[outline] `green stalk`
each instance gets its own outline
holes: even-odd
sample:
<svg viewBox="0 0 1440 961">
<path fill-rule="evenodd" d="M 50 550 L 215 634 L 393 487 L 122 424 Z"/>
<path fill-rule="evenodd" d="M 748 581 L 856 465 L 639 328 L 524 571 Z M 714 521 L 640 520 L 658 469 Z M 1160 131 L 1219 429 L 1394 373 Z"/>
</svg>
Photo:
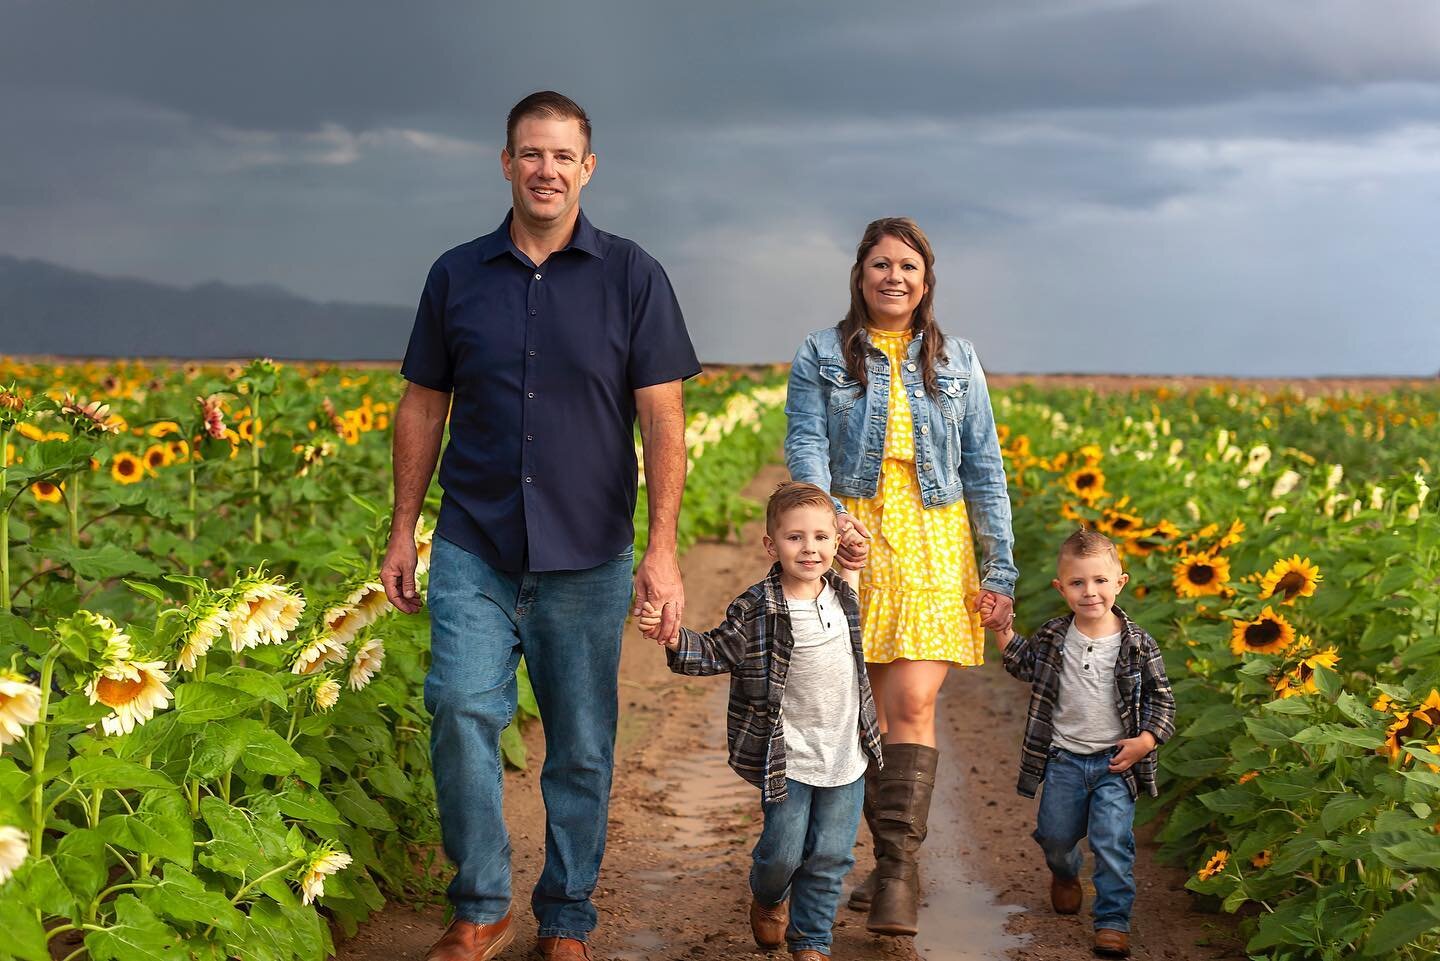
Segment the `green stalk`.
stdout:
<svg viewBox="0 0 1440 961">
<path fill-rule="evenodd" d="M 260 412 L 260 395 L 257 391 L 254 395 L 252 406 L 251 473 L 251 485 L 254 502 L 253 533 L 253 543 L 259 545 L 262 541 L 262 518 L 260 498 L 260 439 L 261 431 Z"/>
<path fill-rule="evenodd" d="M 186 524 L 186 534 L 190 550 L 187 558 L 186 571 L 187 575 L 193 576 L 195 572 L 194 559 L 194 547 L 197 537 L 197 496 L 196 473 L 194 464 L 195 452 L 191 450 L 187 464 L 187 498 L 188 516 Z M 186 589 L 187 604 L 193 602 L 195 589 L 187 584 Z"/>
<path fill-rule="evenodd" d="M 79 525 L 78 520 L 81 489 L 81 473 L 77 471 L 69 477 L 70 487 L 66 497 L 68 509 L 68 527 L 70 544 L 73 548 L 79 545 Z"/>
<path fill-rule="evenodd" d="M 10 613 L 10 576 L 9 531 L 10 500 L 6 495 L 8 475 L 8 452 L 13 429 L 8 426 L 0 435 L 0 500 L 4 506 L 0 508 L 0 613 Z"/>
<path fill-rule="evenodd" d="M 39 859 L 42 855 L 42 844 L 45 826 L 44 787 L 44 777 L 49 740 L 48 721 L 48 710 L 52 684 L 54 664 L 59 647 L 49 650 L 42 661 L 40 682 L 41 700 L 38 719 L 31 729 L 30 749 L 31 753 L 31 776 L 34 784 L 31 795 L 32 832 L 31 837 L 31 859 Z"/>
</svg>

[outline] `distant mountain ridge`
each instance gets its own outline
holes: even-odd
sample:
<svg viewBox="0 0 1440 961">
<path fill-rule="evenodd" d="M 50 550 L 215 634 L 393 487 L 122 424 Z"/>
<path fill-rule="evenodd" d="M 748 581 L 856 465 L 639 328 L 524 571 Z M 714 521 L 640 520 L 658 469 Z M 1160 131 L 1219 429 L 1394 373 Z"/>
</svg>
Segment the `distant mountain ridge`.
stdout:
<svg viewBox="0 0 1440 961">
<path fill-rule="evenodd" d="M 277 359 L 398 360 L 403 355 L 413 319 L 412 310 L 396 306 L 312 301 L 270 284 L 234 285 L 213 281 L 186 288 L 132 278 L 103 276 L 42 261 L 0 255 L 0 355 L 33 354 L 108 357 L 138 356 L 204 358 L 269 356 Z"/>
</svg>

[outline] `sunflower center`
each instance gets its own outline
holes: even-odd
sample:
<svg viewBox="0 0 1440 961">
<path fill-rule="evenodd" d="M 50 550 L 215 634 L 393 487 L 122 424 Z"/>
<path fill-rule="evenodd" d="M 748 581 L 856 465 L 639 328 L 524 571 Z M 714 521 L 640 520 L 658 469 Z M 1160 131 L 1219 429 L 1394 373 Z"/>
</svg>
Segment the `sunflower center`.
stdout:
<svg viewBox="0 0 1440 961">
<path fill-rule="evenodd" d="M 134 701 L 138 696 L 145 686 L 143 680 L 135 680 L 127 678 L 119 679 L 104 677 L 98 681 L 96 688 L 96 696 L 99 701 L 109 707 L 119 707 Z"/>
<path fill-rule="evenodd" d="M 120 460 L 117 465 L 117 470 L 122 474 L 128 476 L 135 473 L 135 465 L 129 460 Z"/>
<path fill-rule="evenodd" d="M 1215 571 L 1213 566 L 1205 564 L 1194 564 L 1187 570 L 1187 577 L 1190 582 L 1198 586 L 1208 585 L 1215 580 Z M 1247 641 L 1249 635 L 1247 630 Z"/>
<path fill-rule="evenodd" d="M 1094 476 L 1090 474 L 1081 474 L 1076 480 L 1076 485 L 1078 488 L 1085 489 L 1092 487 L 1095 482 Z"/>
<path fill-rule="evenodd" d="M 1290 571 L 1276 583 L 1276 591 L 1284 593 L 1287 599 L 1292 599 L 1303 589 L 1306 583 L 1305 575 L 1297 571 Z"/>
<path fill-rule="evenodd" d="M 1252 648 L 1260 648 L 1275 644 L 1281 639 L 1282 635 L 1279 625 L 1274 621 L 1268 619 L 1246 626 L 1244 636 L 1245 643 Z"/>
</svg>

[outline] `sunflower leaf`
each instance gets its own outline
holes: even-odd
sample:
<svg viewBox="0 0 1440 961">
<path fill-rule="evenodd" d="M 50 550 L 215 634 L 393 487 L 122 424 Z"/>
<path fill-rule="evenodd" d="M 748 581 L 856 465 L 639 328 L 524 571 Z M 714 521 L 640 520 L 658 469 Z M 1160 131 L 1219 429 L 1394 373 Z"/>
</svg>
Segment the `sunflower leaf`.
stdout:
<svg viewBox="0 0 1440 961">
<path fill-rule="evenodd" d="M 243 690 L 207 681 L 190 681 L 179 686 L 176 690 L 175 708 L 181 721 L 188 724 L 201 724 L 233 717 L 249 709 L 258 703 L 259 698 Z"/>
<path fill-rule="evenodd" d="M 152 911 L 133 895 L 123 893 L 116 901 L 116 920 L 114 924 L 99 931 L 93 931 L 86 936 L 85 944 L 92 961 L 169 961 L 182 957 L 180 935 L 171 927 L 158 919 Z"/>
<path fill-rule="evenodd" d="M 159 788 L 175 788 L 174 782 L 161 771 L 149 768 L 139 763 L 109 756 L 81 757 L 72 758 L 70 769 L 75 787 L 82 789 L 113 789 L 117 790 Z"/>
<path fill-rule="evenodd" d="M 6 931 L 6 942 L 2 951 L 26 961 L 51 961 L 51 955 L 47 947 L 46 933 L 35 913 L 35 908 L 16 898 L 0 898 L 0 930 Z"/>
<path fill-rule="evenodd" d="M 53 856 L 56 869 L 70 891 L 79 903 L 87 903 L 100 891 L 106 881 L 106 862 L 103 837 L 98 829 L 84 829 L 70 832 L 58 844 Z"/>
<path fill-rule="evenodd" d="M 163 878 L 160 884 L 143 895 L 141 900 L 156 913 L 180 921 L 200 922 L 228 930 L 236 930 L 244 924 L 244 915 L 220 892 L 208 888 L 190 872 L 175 864 L 165 864 L 163 870 Z"/>
<path fill-rule="evenodd" d="M 162 569 L 152 561 L 138 553 L 124 548 L 114 543 L 107 543 L 98 547 L 76 547 L 55 540 L 46 549 L 46 554 L 53 560 L 75 571 L 80 577 L 91 580 L 105 580 L 123 576 L 158 577 Z"/>
<path fill-rule="evenodd" d="M 1432 898 L 1425 902 L 1415 901 L 1402 903 L 1389 909 L 1376 922 L 1367 939 L 1363 956 L 1374 957 L 1392 952 L 1414 941 L 1422 934 L 1440 929 L 1440 900 Z"/>
</svg>

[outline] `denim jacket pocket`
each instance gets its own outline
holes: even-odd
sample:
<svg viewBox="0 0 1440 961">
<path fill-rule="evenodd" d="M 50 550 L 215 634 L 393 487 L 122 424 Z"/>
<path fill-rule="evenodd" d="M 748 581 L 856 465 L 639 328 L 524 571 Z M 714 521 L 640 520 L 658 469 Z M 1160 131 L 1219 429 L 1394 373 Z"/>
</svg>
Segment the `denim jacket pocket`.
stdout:
<svg viewBox="0 0 1440 961">
<path fill-rule="evenodd" d="M 946 421 L 958 432 L 964 420 L 966 400 L 970 382 L 969 375 L 938 370 L 936 377 L 938 390 L 937 397 Z"/>
<path fill-rule="evenodd" d="M 853 378 L 842 364 L 822 361 L 818 369 L 819 375 L 829 386 L 829 409 L 832 414 L 839 414 L 847 412 L 855 405 L 862 393 L 862 388 L 858 381 Z"/>
</svg>

